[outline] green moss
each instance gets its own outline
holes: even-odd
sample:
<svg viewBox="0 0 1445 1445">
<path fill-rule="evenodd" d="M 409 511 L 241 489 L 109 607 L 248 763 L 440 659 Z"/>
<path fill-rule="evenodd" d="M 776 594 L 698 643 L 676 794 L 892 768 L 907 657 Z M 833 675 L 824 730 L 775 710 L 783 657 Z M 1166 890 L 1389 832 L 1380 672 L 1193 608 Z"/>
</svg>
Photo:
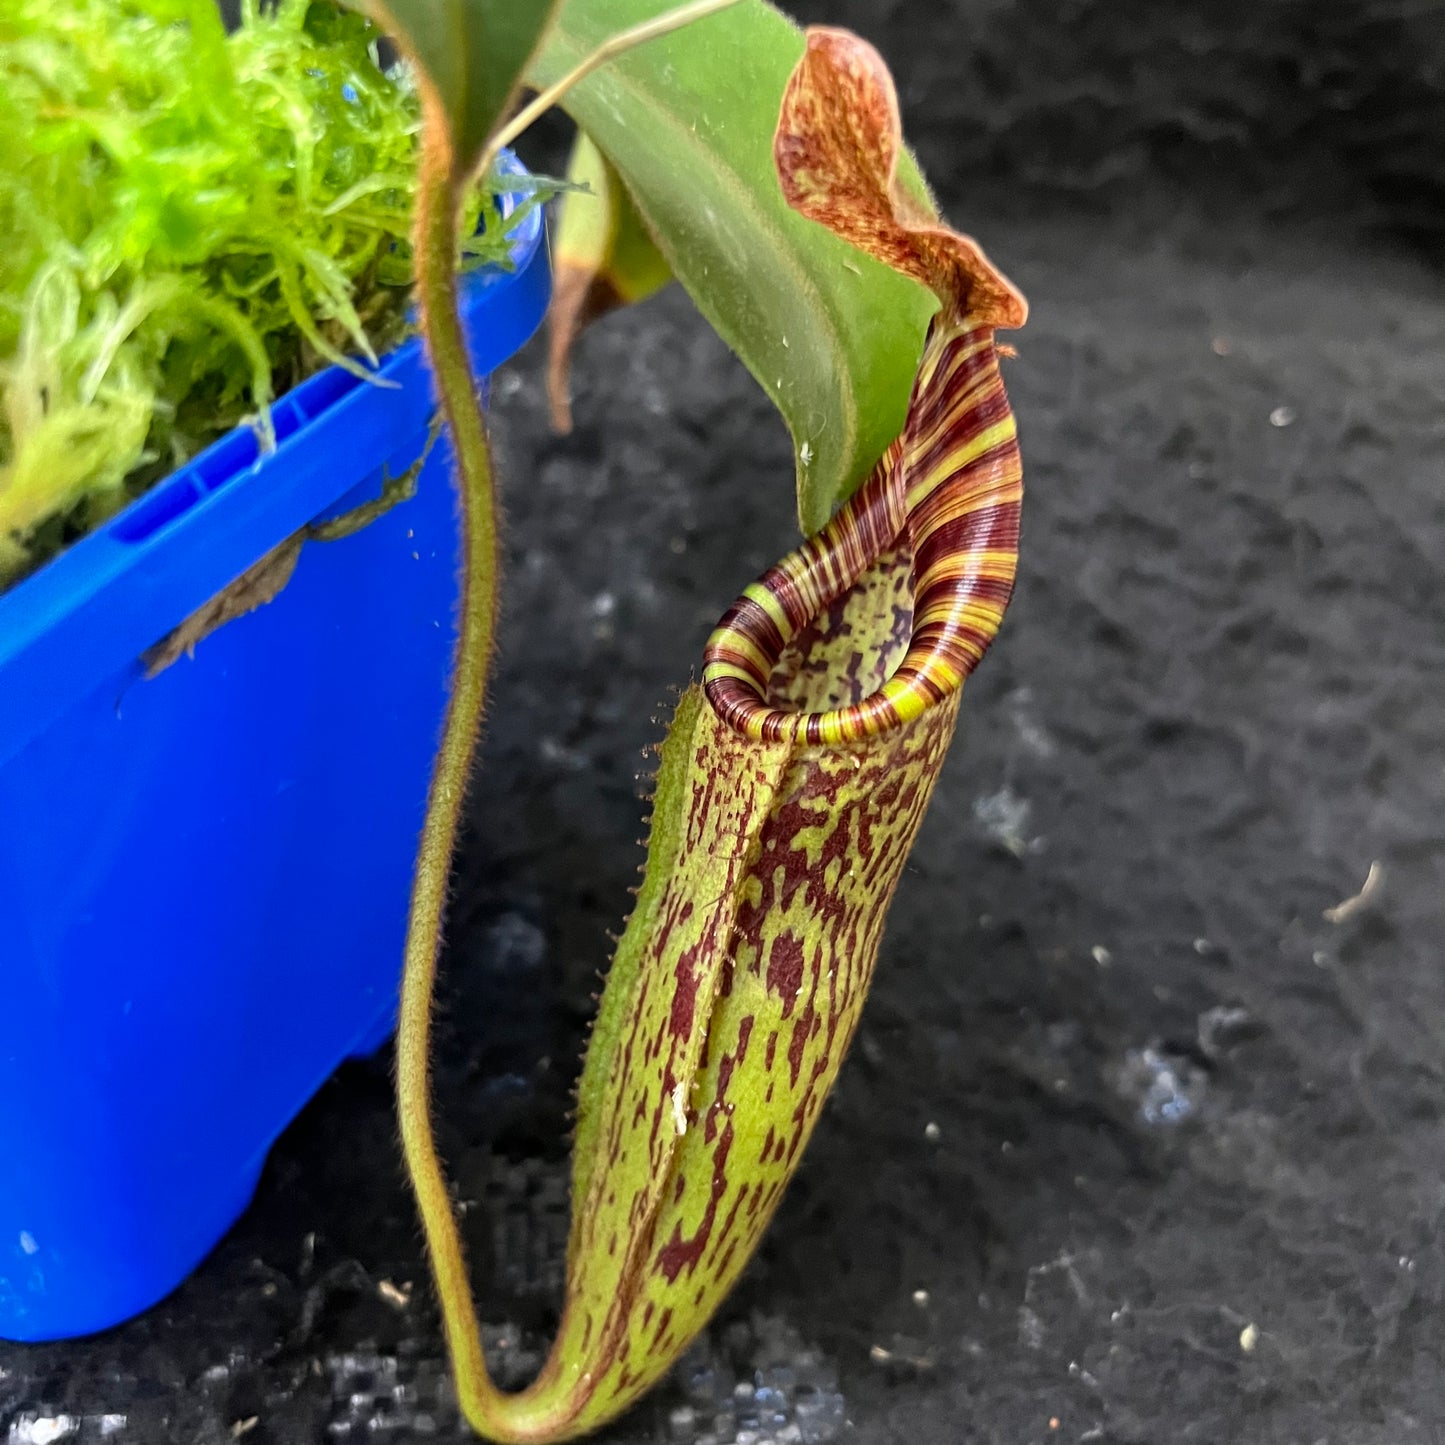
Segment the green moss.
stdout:
<svg viewBox="0 0 1445 1445">
<path fill-rule="evenodd" d="M 376 63 L 377 32 L 360 16 L 319 0 L 281 0 L 272 10 L 248 4 L 239 30 L 227 36 L 210 0 L 11 0 L 0 11 L 0 427 L 0 586 L 18 578 L 233 426 L 249 418 L 267 440 L 269 401 L 324 364 L 362 367 L 402 337 L 411 276 L 409 237 L 420 124 L 416 94 L 399 67 L 385 74 Z M 493 225 L 468 248 L 475 260 L 506 260 L 502 227 Z"/>
</svg>

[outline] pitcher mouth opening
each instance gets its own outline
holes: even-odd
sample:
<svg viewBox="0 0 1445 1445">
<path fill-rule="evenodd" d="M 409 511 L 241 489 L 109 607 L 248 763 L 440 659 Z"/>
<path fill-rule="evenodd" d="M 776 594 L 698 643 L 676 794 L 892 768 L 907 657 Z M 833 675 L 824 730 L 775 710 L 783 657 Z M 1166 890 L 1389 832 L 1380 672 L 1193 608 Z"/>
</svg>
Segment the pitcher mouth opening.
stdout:
<svg viewBox="0 0 1445 1445">
<path fill-rule="evenodd" d="M 727 726 L 752 739 L 835 746 L 874 736 L 917 717 L 959 689 L 994 639 L 1011 595 L 1017 566 L 1022 480 L 1016 429 L 1000 373 L 992 326 L 935 322 L 930 331 L 903 432 L 879 461 L 868 481 L 824 527 L 748 587 L 719 622 L 705 649 L 704 690 L 710 704 Z M 785 649 L 891 549 L 906 542 L 912 559 L 913 613 L 909 646 L 895 670 L 876 691 L 849 706 L 814 712 L 789 710 L 769 702 L 769 683 Z"/>
</svg>

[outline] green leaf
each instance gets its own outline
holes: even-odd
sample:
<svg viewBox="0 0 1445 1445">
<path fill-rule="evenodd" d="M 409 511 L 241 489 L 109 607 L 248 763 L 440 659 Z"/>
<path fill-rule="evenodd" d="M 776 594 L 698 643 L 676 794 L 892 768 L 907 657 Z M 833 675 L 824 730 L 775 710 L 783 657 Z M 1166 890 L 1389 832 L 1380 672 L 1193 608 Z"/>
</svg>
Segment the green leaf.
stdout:
<svg viewBox="0 0 1445 1445">
<path fill-rule="evenodd" d="M 356 7 L 397 38 L 424 73 L 449 120 L 456 175 L 470 174 L 493 130 L 512 104 L 524 71 L 559 4 L 559 0 L 354 0 Z"/>
<path fill-rule="evenodd" d="M 775 175 L 772 141 L 784 87 L 804 48 L 801 31 L 762 0 L 743 2 L 626 54 L 576 86 L 562 102 L 619 172 L 665 258 L 705 315 L 779 406 L 794 436 L 799 518 L 805 532 L 817 531 L 837 503 L 855 490 L 902 425 L 928 319 L 937 303 L 924 291 L 788 208 Z M 611 34 L 673 8 L 669 0 L 568 0 L 529 70 L 529 81 L 540 86 L 557 81 Z M 911 190 L 924 193 L 916 170 L 905 157 L 900 180 Z"/>
</svg>

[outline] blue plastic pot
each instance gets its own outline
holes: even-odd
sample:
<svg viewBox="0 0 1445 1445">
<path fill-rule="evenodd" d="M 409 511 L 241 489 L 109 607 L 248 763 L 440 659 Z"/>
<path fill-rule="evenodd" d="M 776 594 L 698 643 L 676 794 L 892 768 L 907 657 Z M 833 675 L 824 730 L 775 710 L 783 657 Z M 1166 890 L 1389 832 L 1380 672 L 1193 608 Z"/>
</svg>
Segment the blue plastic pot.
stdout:
<svg viewBox="0 0 1445 1445">
<path fill-rule="evenodd" d="M 392 1031 L 411 872 L 445 695 L 454 630 L 457 550 L 451 452 L 443 436 L 420 474 L 417 494 L 347 540 L 306 543 L 291 581 L 273 602 L 224 626 L 170 668 L 148 680 L 142 654 L 298 528 L 363 503 L 421 456 L 434 410 L 430 373 L 415 339 L 385 361 L 386 390 L 334 369 L 316 375 L 273 406 L 277 448 L 261 457 L 252 431 L 237 429 L 0 600 L 0 975 L 5 1023 L 0 1042 L 0 1338 L 34 1341 L 83 1335 L 119 1323 L 167 1295 L 211 1249 L 248 1204 L 271 1144 L 342 1059 L 374 1051 Z M 550 286 L 540 210 L 519 224 L 514 269 L 469 277 L 463 306 L 479 375 L 513 355 L 541 321 Z"/>
</svg>

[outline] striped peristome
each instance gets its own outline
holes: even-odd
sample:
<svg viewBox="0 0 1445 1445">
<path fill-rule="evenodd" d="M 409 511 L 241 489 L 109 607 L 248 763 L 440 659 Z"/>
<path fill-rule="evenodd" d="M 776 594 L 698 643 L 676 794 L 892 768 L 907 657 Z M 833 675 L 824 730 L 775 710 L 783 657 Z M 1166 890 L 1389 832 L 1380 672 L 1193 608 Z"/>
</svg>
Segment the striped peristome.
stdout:
<svg viewBox="0 0 1445 1445">
<path fill-rule="evenodd" d="M 868 737 L 910 720 L 958 689 L 996 635 L 1012 590 L 1016 567 L 1022 478 L 1015 426 L 1003 385 L 993 331 L 988 327 L 935 325 L 926 346 L 903 435 L 885 456 L 868 482 L 825 528 L 751 585 L 720 623 L 705 650 L 704 684 L 709 702 L 732 727 L 755 739 L 832 743 Z M 874 693 L 845 707 L 813 712 L 790 711 L 767 701 L 769 679 L 788 642 L 901 536 L 910 543 L 916 570 L 912 642 L 897 669 Z"/>
</svg>

